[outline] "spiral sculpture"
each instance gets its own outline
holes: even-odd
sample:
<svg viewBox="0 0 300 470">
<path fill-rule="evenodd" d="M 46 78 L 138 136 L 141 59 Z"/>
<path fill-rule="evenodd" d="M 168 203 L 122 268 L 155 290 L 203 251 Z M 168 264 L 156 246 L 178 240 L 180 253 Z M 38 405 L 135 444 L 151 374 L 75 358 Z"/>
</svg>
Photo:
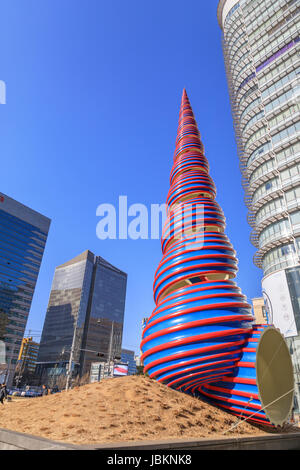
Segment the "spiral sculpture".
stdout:
<svg viewBox="0 0 300 470">
<path fill-rule="evenodd" d="M 256 381 L 256 348 L 249 348 L 249 342 L 258 342 L 262 329 L 253 325 L 254 318 L 246 298 L 233 280 L 237 272 L 237 260 L 235 252 L 225 232 L 225 219 L 222 211 L 216 200 L 216 188 L 209 174 L 209 167 L 189 100 L 184 89 L 181 104 L 173 165 L 170 177 L 170 187 L 167 197 L 168 212 L 161 239 L 162 259 L 155 273 L 153 289 L 156 306 L 143 331 L 141 347 L 145 373 L 158 381 L 183 392 L 203 397 L 215 404 L 239 416 L 245 416 L 254 421 L 267 424 L 281 424 L 286 420 L 291 408 L 290 396 L 284 409 L 276 415 L 264 410 L 266 403 L 261 403 Z M 273 328 L 276 339 L 271 344 L 286 346 L 281 335 Z M 285 351 L 283 355 L 287 365 L 290 360 Z M 271 374 L 276 375 L 275 369 Z"/>
</svg>

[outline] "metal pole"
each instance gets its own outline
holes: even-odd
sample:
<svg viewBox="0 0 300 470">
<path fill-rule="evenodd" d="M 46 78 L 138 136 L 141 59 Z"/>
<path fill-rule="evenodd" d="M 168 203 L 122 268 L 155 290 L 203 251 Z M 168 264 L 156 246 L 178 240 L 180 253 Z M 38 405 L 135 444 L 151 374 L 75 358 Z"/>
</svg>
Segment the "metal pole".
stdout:
<svg viewBox="0 0 300 470">
<path fill-rule="evenodd" d="M 65 389 L 67 392 L 70 386 L 70 382 L 72 371 L 72 366 L 74 353 L 75 347 L 76 336 L 77 328 L 77 319 L 76 319 L 74 327 L 74 332 L 72 342 L 68 367 L 67 374 L 66 387 Z"/>
<path fill-rule="evenodd" d="M 113 338 L 114 328 L 114 321 L 113 319 L 112 324 L 110 339 L 109 352 L 108 362 L 108 366 L 109 370 L 108 369 L 108 374 L 109 376 L 113 375 L 111 373 L 110 367 L 111 365 L 112 349 Z"/>
</svg>

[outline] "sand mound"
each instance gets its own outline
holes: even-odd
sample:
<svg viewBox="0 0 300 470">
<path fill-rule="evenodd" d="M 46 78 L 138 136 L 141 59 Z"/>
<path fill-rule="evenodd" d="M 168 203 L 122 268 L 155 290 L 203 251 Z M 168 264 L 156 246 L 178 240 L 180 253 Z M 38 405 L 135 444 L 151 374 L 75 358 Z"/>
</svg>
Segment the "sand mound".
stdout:
<svg viewBox="0 0 300 470">
<path fill-rule="evenodd" d="M 13 400 L 0 407 L 0 427 L 16 431 L 23 432 L 59 441 L 77 444 L 91 444 L 124 441 L 129 441 L 177 438 L 205 438 L 241 436 L 265 434 L 268 430 L 262 430 L 245 422 L 241 424 L 230 433 L 222 434 L 237 422 L 237 418 L 206 403 L 179 392 L 170 389 L 163 385 L 143 376 L 133 376 L 105 380 L 100 383 L 91 384 L 76 388 L 70 391 L 38 398 Z"/>
</svg>

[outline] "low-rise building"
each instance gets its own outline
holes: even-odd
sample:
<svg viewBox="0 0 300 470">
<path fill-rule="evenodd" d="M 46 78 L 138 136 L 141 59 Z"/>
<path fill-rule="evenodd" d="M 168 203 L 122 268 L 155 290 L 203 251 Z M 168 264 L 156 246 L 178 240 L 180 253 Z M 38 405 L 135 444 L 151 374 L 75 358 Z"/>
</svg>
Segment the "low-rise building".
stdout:
<svg viewBox="0 0 300 470">
<path fill-rule="evenodd" d="M 263 324 L 267 323 L 267 317 L 265 305 L 263 296 L 259 298 L 253 298 L 252 301 L 253 307 L 253 311 L 255 318 L 257 324 Z"/>
<path fill-rule="evenodd" d="M 135 358 L 135 352 L 131 350 L 126 349 L 122 349 L 121 354 L 121 363 L 128 363 L 128 375 L 132 375 L 136 374 L 137 370 L 137 368 Z"/>
</svg>

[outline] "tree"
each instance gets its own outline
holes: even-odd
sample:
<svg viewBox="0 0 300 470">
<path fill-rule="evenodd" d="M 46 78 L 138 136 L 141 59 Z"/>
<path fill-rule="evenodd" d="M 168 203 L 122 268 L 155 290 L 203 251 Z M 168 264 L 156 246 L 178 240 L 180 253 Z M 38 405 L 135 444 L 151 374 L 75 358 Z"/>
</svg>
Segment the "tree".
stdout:
<svg viewBox="0 0 300 470">
<path fill-rule="evenodd" d="M 86 374 L 81 377 L 80 377 L 79 373 L 73 380 L 72 383 L 72 387 L 80 386 L 85 385 L 90 383 L 90 375 L 88 371 Z"/>
<path fill-rule="evenodd" d="M 144 375 L 143 368 L 144 370 L 144 367 L 140 365 L 137 365 L 136 369 L 137 369 L 136 375 Z"/>
</svg>

